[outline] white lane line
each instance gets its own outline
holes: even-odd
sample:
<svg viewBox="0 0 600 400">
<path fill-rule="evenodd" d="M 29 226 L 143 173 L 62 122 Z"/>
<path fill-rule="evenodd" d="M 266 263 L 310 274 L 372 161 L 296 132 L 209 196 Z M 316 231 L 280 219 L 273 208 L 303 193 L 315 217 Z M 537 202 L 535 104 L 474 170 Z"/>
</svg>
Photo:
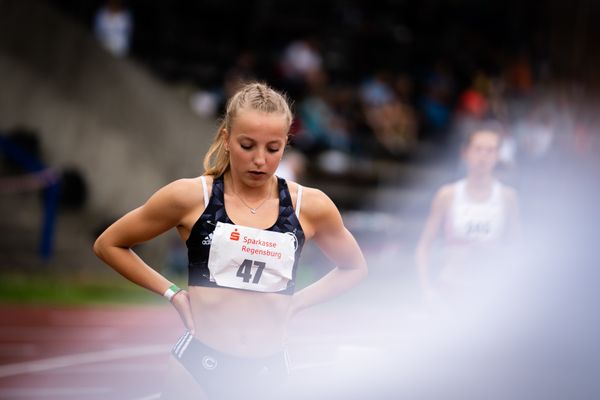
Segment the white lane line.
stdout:
<svg viewBox="0 0 600 400">
<path fill-rule="evenodd" d="M 0 378 L 23 374 L 32 373 L 85 364 L 115 360 L 126 358 L 158 354 L 163 353 L 168 354 L 171 344 L 163 345 L 153 345 L 122 348 L 93 352 L 54 357 L 45 359 L 11 364 L 0 366 Z"/>
<path fill-rule="evenodd" d="M 43 397 L 55 397 L 59 396 L 62 398 L 70 396 L 75 396 L 78 398 L 83 395 L 97 395 L 110 393 L 113 391 L 109 388 L 101 387 L 75 388 L 68 387 L 66 388 L 10 388 L 0 389 L 0 398 L 23 398 L 27 399 Z"/>
<path fill-rule="evenodd" d="M 159 393 L 154 393 L 154 394 L 139 398 L 132 399 L 135 400 L 153 400 L 160 399 L 161 395 L 160 391 Z"/>
<path fill-rule="evenodd" d="M 126 373 L 154 373 L 158 374 L 167 372 L 168 366 L 164 363 L 128 363 L 125 361 L 121 361 L 117 363 L 102 363 L 77 366 L 77 368 L 59 369 L 51 371 L 47 371 L 47 374 L 58 375 L 62 375 L 66 374 L 72 376 L 86 374 L 105 374 Z"/>
<path fill-rule="evenodd" d="M 112 349 L 94 352 L 75 354 L 25 362 L 11 364 L 0 366 L 0 378 L 4 378 L 17 375 L 53 370 L 68 367 L 85 364 L 89 364 L 141 356 L 155 355 L 163 353 L 166 355 L 171 347 L 171 344 L 163 344 L 161 345 L 153 345 Z M 334 364 L 336 361 L 329 360 L 324 362 L 316 362 L 292 363 L 291 370 L 301 370 Z M 347 346 L 338 346 L 338 351 L 346 352 L 354 350 L 371 351 L 376 350 L 376 348 Z"/>
</svg>

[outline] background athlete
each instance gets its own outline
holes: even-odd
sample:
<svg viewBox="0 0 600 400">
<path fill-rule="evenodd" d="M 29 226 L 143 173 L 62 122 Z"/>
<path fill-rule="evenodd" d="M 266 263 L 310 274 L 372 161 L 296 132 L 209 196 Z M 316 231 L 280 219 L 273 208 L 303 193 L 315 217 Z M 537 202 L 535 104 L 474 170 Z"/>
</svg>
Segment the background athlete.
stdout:
<svg viewBox="0 0 600 400">
<path fill-rule="evenodd" d="M 501 136 L 496 132 L 485 127 L 472 131 L 461 153 L 467 170 L 466 177 L 440 188 L 435 195 L 429 215 L 416 249 L 416 260 L 420 286 L 428 300 L 439 299 L 445 300 L 461 298 L 477 286 L 502 254 L 505 246 L 516 238 L 518 229 L 518 217 L 517 196 L 515 190 L 499 182 L 494 176 L 494 169 L 498 161 L 498 154 L 501 143 Z M 443 249 L 439 275 L 432 273 L 431 248 L 435 239 L 441 233 L 443 237 Z"/>
<path fill-rule="evenodd" d="M 258 396 L 273 392 L 284 378 L 286 371 L 285 345 L 286 323 L 297 312 L 331 298 L 351 288 L 367 275 L 367 267 L 362 252 L 351 234 L 345 227 L 337 207 L 323 192 L 281 179 L 274 175 L 286 147 L 292 116 L 288 103 L 282 95 L 264 84 L 252 83 L 244 86 L 229 100 L 224 118 L 205 158 L 205 173 L 201 177 L 177 180 L 158 190 L 145 204 L 122 217 L 101 234 L 93 247 L 97 255 L 118 272 L 136 284 L 169 298 L 188 330 L 173 348 L 174 361 L 163 398 L 234 398 Z M 189 290 L 181 290 L 139 258 L 131 249 L 136 244 L 147 241 L 175 227 L 188 247 L 189 265 Z M 300 291 L 294 292 L 296 269 L 304 240 L 314 241 L 335 266 L 326 276 Z"/>
</svg>

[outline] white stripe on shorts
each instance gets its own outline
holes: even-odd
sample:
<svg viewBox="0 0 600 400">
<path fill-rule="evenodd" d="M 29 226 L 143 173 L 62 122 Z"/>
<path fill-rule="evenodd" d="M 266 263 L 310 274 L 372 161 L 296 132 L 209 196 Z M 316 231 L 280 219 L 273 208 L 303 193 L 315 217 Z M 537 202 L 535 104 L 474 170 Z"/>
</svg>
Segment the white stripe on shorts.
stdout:
<svg viewBox="0 0 600 400">
<path fill-rule="evenodd" d="M 188 336 L 179 350 L 180 351 L 176 351 L 176 354 L 177 358 L 181 358 L 182 355 L 189 345 L 193 338 L 193 336 L 192 334 L 188 332 Z"/>
<path fill-rule="evenodd" d="M 191 335 L 189 331 L 186 331 L 180 338 L 175 345 L 172 350 L 173 353 L 176 354 L 187 338 Z"/>
<path fill-rule="evenodd" d="M 176 349 L 186 337 L 187 336 L 187 332 L 186 330 L 182 336 L 180 336 L 180 337 L 172 348 L 173 353 Z"/>
</svg>

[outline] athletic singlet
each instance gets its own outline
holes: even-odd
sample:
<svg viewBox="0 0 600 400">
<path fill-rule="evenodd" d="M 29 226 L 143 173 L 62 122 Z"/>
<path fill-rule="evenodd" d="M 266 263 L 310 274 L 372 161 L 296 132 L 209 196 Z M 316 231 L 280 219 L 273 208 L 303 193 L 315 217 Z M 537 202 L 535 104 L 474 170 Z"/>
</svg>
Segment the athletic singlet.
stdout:
<svg viewBox="0 0 600 400">
<path fill-rule="evenodd" d="M 494 182 L 490 196 L 486 201 L 480 202 L 476 202 L 470 199 L 466 189 L 466 180 L 462 179 L 455 183 L 454 196 L 446 221 L 445 231 L 446 235 L 446 243 L 450 245 L 473 244 L 489 244 L 497 242 L 503 235 L 506 222 L 506 214 L 502 194 L 502 185 L 497 181 Z"/>
<path fill-rule="evenodd" d="M 295 211 L 293 206 L 291 196 L 285 179 L 277 177 L 279 198 L 279 215 L 274 225 L 265 230 L 235 225 L 226 213 L 224 198 L 224 185 L 223 176 L 215 178 L 213 182 L 212 193 L 209 200 L 205 177 L 201 176 L 205 202 L 205 210 L 194 225 L 186 242 L 189 262 L 188 286 L 224 287 L 263 292 L 270 292 L 290 295 L 294 293 L 296 272 L 298 262 L 305 239 L 304 233 L 298 219 L 302 197 L 302 188 L 299 184 Z"/>
</svg>

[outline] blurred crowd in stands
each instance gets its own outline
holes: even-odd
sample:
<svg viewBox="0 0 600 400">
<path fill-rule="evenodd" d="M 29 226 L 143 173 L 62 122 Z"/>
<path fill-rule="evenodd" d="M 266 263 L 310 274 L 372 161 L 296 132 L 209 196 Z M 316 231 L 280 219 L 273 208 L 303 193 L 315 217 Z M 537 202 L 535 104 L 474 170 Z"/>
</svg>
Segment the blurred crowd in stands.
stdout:
<svg viewBox="0 0 600 400">
<path fill-rule="evenodd" d="M 242 53 L 226 73 L 220 90 L 208 93 L 216 99 L 214 109 L 197 108 L 198 112 L 214 116 L 218 115 L 224 99 L 228 97 L 240 83 L 252 79 L 264 79 L 284 89 L 295 101 L 296 120 L 293 129 L 293 146 L 308 155 L 334 151 L 357 157 L 378 157 L 400 159 L 416 154 L 418 144 L 428 144 L 455 158 L 469 133 L 484 123 L 502 133 L 501 168 L 509 170 L 521 163 L 533 163 L 543 160 L 554 151 L 572 151 L 584 154 L 589 151 L 590 129 L 578 113 L 584 113 L 577 101 L 583 88 L 574 83 L 560 84 L 535 68 L 535 61 L 526 53 L 513 54 L 494 71 L 479 67 L 473 70 L 464 84 L 459 85 L 452 62 L 446 59 L 437 60 L 418 76 L 407 71 L 380 67 L 366 73 L 358 80 L 353 82 L 336 81 L 326 66 L 319 41 L 315 37 L 293 40 L 281 50 L 275 66 L 276 75 L 261 77 L 253 67 L 256 55 L 249 51 Z M 205 97 L 208 92 L 200 92 Z"/>
<path fill-rule="evenodd" d="M 373 4 L 351 1 L 328 1 L 310 5 L 255 1 L 245 3 L 176 1 L 155 3 L 110 1 L 92 6 L 65 0 L 53 0 L 57 5 L 87 19 L 100 41 L 116 56 L 130 55 L 146 65 L 163 79 L 185 89 L 193 109 L 205 117 L 216 118 L 222 113 L 225 101 L 241 82 L 258 79 L 285 91 L 294 102 L 295 114 L 292 148 L 311 158 L 326 154 L 327 165 L 335 165 L 339 159 L 403 159 L 416 156 L 423 148 L 443 149 L 442 154 L 456 156 L 463 139 L 472 127 L 485 120 L 495 120 L 504 137 L 500 164 L 507 170 L 519 164 L 537 162 L 558 149 L 586 154 L 591 149 L 590 114 L 576 102 L 584 95 L 582 85 L 558 81 L 541 41 L 546 27 L 531 14 L 539 12 L 535 7 L 512 7 L 498 3 L 486 5 L 467 2 L 452 4 L 384 1 Z M 349 163 L 338 161 L 341 170 Z"/>
</svg>

